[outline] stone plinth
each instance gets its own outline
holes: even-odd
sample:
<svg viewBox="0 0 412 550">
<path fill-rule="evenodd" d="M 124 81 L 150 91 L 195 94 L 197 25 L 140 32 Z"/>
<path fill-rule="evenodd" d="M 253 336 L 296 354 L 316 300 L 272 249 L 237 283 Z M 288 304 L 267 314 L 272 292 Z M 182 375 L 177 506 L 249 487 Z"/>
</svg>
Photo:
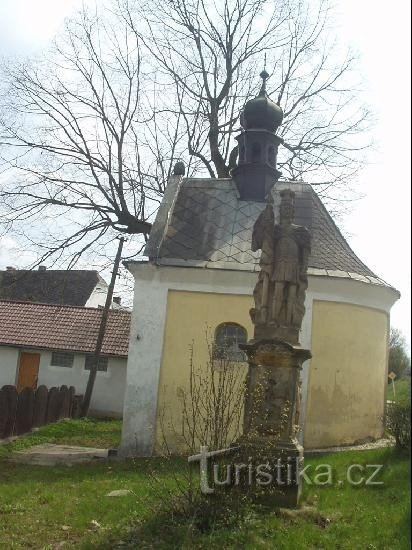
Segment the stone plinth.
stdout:
<svg viewBox="0 0 412 550">
<path fill-rule="evenodd" d="M 247 391 L 245 405 L 244 428 L 244 434 L 253 434 L 264 437 L 275 437 L 277 441 L 288 444 L 294 441 L 299 422 L 300 406 L 300 373 L 303 362 L 311 357 L 310 352 L 298 346 L 294 346 L 280 339 L 270 339 L 247 344 L 242 347 L 248 355 L 249 367 L 247 379 Z"/>
<path fill-rule="evenodd" d="M 273 486 L 267 493 L 273 495 L 276 505 L 293 507 L 298 505 L 301 489 L 299 470 L 303 465 L 303 450 L 297 441 L 296 436 L 299 426 L 300 404 L 300 373 L 303 362 L 311 357 L 310 351 L 288 343 L 280 339 L 267 339 L 251 342 L 241 347 L 248 354 L 249 366 L 247 381 L 247 390 L 245 403 L 243 444 L 254 457 L 255 461 L 266 460 L 270 463 L 273 473 Z"/>
</svg>

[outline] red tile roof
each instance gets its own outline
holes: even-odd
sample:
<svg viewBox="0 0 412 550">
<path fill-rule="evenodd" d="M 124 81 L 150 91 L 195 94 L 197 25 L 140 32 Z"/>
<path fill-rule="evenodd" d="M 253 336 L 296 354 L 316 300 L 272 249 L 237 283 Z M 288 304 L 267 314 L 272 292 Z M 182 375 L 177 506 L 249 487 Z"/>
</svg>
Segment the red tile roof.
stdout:
<svg viewBox="0 0 412 550">
<path fill-rule="evenodd" d="M 0 301 L 0 345 L 19 346 L 42 349 L 61 350 L 83 353 L 93 353 L 95 347 L 103 309 L 9 301 Z M 127 357 L 128 347 L 131 313 L 126 311 L 110 310 L 102 350 L 103 355 Z"/>
</svg>

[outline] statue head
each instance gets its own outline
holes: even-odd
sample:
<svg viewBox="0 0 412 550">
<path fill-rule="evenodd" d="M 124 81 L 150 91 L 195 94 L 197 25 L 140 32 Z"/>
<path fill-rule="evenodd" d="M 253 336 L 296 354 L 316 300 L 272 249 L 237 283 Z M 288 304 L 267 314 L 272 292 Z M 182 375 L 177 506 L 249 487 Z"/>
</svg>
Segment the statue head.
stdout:
<svg viewBox="0 0 412 550">
<path fill-rule="evenodd" d="M 280 217 L 280 224 L 284 225 L 288 225 L 293 223 L 294 219 L 294 201 L 295 193 L 288 189 L 280 191 L 281 201 L 279 209 Z"/>
</svg>

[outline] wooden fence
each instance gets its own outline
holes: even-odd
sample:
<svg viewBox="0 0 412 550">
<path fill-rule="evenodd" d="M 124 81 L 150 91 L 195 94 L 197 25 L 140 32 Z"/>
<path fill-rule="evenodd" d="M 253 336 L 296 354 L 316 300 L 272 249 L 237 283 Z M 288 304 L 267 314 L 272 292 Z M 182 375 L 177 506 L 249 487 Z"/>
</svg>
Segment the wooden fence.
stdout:
<svg viewBox="0 0 412 550">
<path fill-rule="evenodd" d="M 10 385 L 4 385 L 0 391 L 0 439 L 15 435 L 20 435 L 30 431 L 35 427 L 39 427 L 56 421 L 63 418 L 72 418 L 77 416 L 82 397 L 75 395 L 75 389 L 72 385 L 70 388 L 64 385 L 59 388 L 53 387 L 49 389 L 45 386 L 39 386 L 35 391 L 31 388 L 25 388 L 18 393 L 16 386 Z"/>
</svg>

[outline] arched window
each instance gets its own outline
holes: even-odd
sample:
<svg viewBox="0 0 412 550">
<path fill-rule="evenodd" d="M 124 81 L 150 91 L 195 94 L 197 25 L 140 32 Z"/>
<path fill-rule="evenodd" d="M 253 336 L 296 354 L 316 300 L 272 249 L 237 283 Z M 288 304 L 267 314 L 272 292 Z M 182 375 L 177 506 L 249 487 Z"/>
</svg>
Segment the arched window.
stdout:
<svg viewBox="0 0 412 550">
<path fill-rule="evenodd" d="M 239 348 L 239 344 L 247 343 L 247 331 L 242 326 L 235 323 L 224 323 L 216 327 L 213 351 L 213 359 L 224 359 L 232 361 L 242 362 L 247 361 L 247 355 Z"/>
<path fill-rule="evenodd" d="M 256 142 L 255 141 L 252 145 L 252 163 L 255 163 L 260 162 L 261 151 L 260 144 Z"/>
</svg>

